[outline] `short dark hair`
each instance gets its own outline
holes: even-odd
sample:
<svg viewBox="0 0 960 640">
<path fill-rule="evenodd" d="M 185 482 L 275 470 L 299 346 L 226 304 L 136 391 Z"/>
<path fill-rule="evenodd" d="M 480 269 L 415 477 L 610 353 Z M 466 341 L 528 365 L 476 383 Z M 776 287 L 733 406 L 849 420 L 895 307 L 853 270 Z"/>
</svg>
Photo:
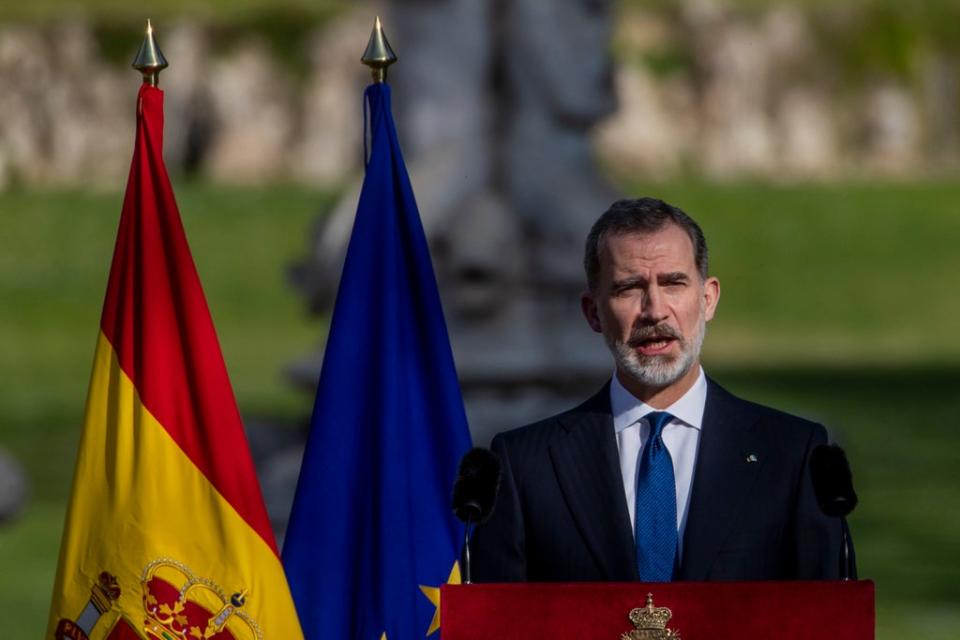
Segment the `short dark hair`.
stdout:
<svg viewBox="0 0 960 640">
<path fill-rule="evenodd" d="M 660 230 L 669 224 L 675 224 L 686 232 L 693 245 L 695 263 L 702 280 L 706 280 L 708 273 L 708 252 L 705 237 L 698 223 L 679 208 L 655 198 L 646 197 L 635 199 L 625 199 L 614 202 L 599 218 L 592 227 L 586 239 L 584 258 L 584 265 L 588 288 L 594 292 L 599 280 L 600 266 L 599 254 L 601 243 L 607 236 L 634 233 L 649 234 Z"/>
</svg>

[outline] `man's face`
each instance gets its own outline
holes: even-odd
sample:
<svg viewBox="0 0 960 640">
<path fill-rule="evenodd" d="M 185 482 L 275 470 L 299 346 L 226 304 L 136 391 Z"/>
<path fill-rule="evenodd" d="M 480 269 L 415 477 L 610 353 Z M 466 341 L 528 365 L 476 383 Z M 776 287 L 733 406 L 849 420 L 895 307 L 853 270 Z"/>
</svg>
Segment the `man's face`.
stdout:
<svg viewBox="0 0 960 640">
<path fill-rule="evenodd" d="M 659 230 L 648 234 L 632 233 L 608 236 L 602 239 L 599 252 L 600 270 L 596 290 L 583 294 L 582 307 L 591 328 L 602 334 L 616 361 L 618 371 L 646 388 L 661 389 L 688 379 L 692 385 L 694 365 L 698 363 L 706 322 L 713 318 L 720 291 L 717 278 L 701 279 L 695 263 L 693 243 L 683 228 L 671 223 Z"/>
</svg>

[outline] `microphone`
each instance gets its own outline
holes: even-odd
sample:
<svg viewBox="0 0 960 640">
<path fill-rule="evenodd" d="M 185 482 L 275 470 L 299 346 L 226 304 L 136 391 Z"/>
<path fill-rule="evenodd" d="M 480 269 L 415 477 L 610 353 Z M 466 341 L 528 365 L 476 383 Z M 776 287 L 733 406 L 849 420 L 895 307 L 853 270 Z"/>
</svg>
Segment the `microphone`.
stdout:
<svg viewBox="0 0 960 640">
<path fill-rule="evenodd" d="M 835 444 L 833 445 L 817 445 L 810 456 L 810 472 L 816 498 L 822 512 L 827 516 L 841 519 L 842 533 L 842 554 L 840 571 L 842 580 L 850 580 L 853 572 L 852 566 L 849 528 L 844 516 L 849 515 L 857 505 L 858 499 L 853 487 L 851 470 L 845 454 L 842 448 Z"/>
<path fill-rule="evenodd" d="M 458 470 L 458 475 L 453 485 L 452 508 L 457 518 L 466 524 L 464 535 L 464 584 L 471 584 L 471 566 L 469 542 L 470 532 L 475 525 L 485 523 L 492 514 L 500 484 L 501 467 L 499 458 L 487 449 L 476 447 L 466 453 L 461 460 Z"/>
<path fill-rule="evenodd" d="M 858 503 L 858 499 L 853 487 L 851 471 L 843 449 L 835 445 L 819 445 L 814 448 L 810 460 L 810 469 L 816 497 L 822 511 L 827 515 L 833 517 L 843 517 L 852 512 Z"/>
</svg>

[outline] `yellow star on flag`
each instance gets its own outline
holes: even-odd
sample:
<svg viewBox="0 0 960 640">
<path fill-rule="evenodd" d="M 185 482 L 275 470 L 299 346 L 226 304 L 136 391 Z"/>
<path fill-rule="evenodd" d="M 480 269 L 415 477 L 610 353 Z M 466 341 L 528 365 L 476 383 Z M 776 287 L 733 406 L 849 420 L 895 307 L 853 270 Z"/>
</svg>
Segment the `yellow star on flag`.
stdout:
<svg viewBox="0 0 960 640">
<path fill-rule="evenodd" d="M 434 615 L 429 628 L 426 634 L 428 636 L 440 629 L 440 588 L 420 585 L 419 588 L 436 608 Z M 461 584 L 461 576 L 458 562 L 455 562 L 450 573 L 446 583 L 458 585 Z"/>
</svg>

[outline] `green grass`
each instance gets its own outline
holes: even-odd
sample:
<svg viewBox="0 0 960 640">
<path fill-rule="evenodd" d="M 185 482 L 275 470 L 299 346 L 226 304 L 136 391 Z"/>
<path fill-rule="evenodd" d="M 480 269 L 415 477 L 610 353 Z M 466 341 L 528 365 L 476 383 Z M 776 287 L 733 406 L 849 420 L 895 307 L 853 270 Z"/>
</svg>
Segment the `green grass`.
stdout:
<svg viewBox="0 0 960 640">
<path fill-rule="evenodd" d="M 708 334 L 705 364 L 719 381 L 740 394 L 828 423 L 849 451 L 862 504 L 851 520 L 862 576 L 878 581 L 879 638 L 951 639 L 960 636 L 960 474 L 960 437 L 956 417 L 960 411 L 960 338 L 954 329 L 960 301 L 952 292 L 960 262 L 954 243 L 960 236 L 960 185 L 945 183 L 825 186 L 717 185 L 691 182 L 630 186 L 629 192 L 658 195 L 679 205 L 701 220 L 710 240 L 714 269 L 724 285 L 719 313 Z M 20 521 L 0 530 L 0 607 L 4 638 L 37 638 L 45 620 L 98 321 L 120 205 L 119 193 L 17 192 L 0 195 L 0 441 L 23 461 L 32 480 L 32 502 Z M 284 282 L 283 268 L 304 252 L 310 219 L 329 205 L 332 195 L 296 188 L 222 189 L 182 183 L 176 186 L 181 211 L 243 414 L 289 419 L 308 413 L 311 399 L 289 388 L 281 378 L 281 368 L 320 340 L 325 326 L 306 317 L 301 301 Z"/>
</svg>

